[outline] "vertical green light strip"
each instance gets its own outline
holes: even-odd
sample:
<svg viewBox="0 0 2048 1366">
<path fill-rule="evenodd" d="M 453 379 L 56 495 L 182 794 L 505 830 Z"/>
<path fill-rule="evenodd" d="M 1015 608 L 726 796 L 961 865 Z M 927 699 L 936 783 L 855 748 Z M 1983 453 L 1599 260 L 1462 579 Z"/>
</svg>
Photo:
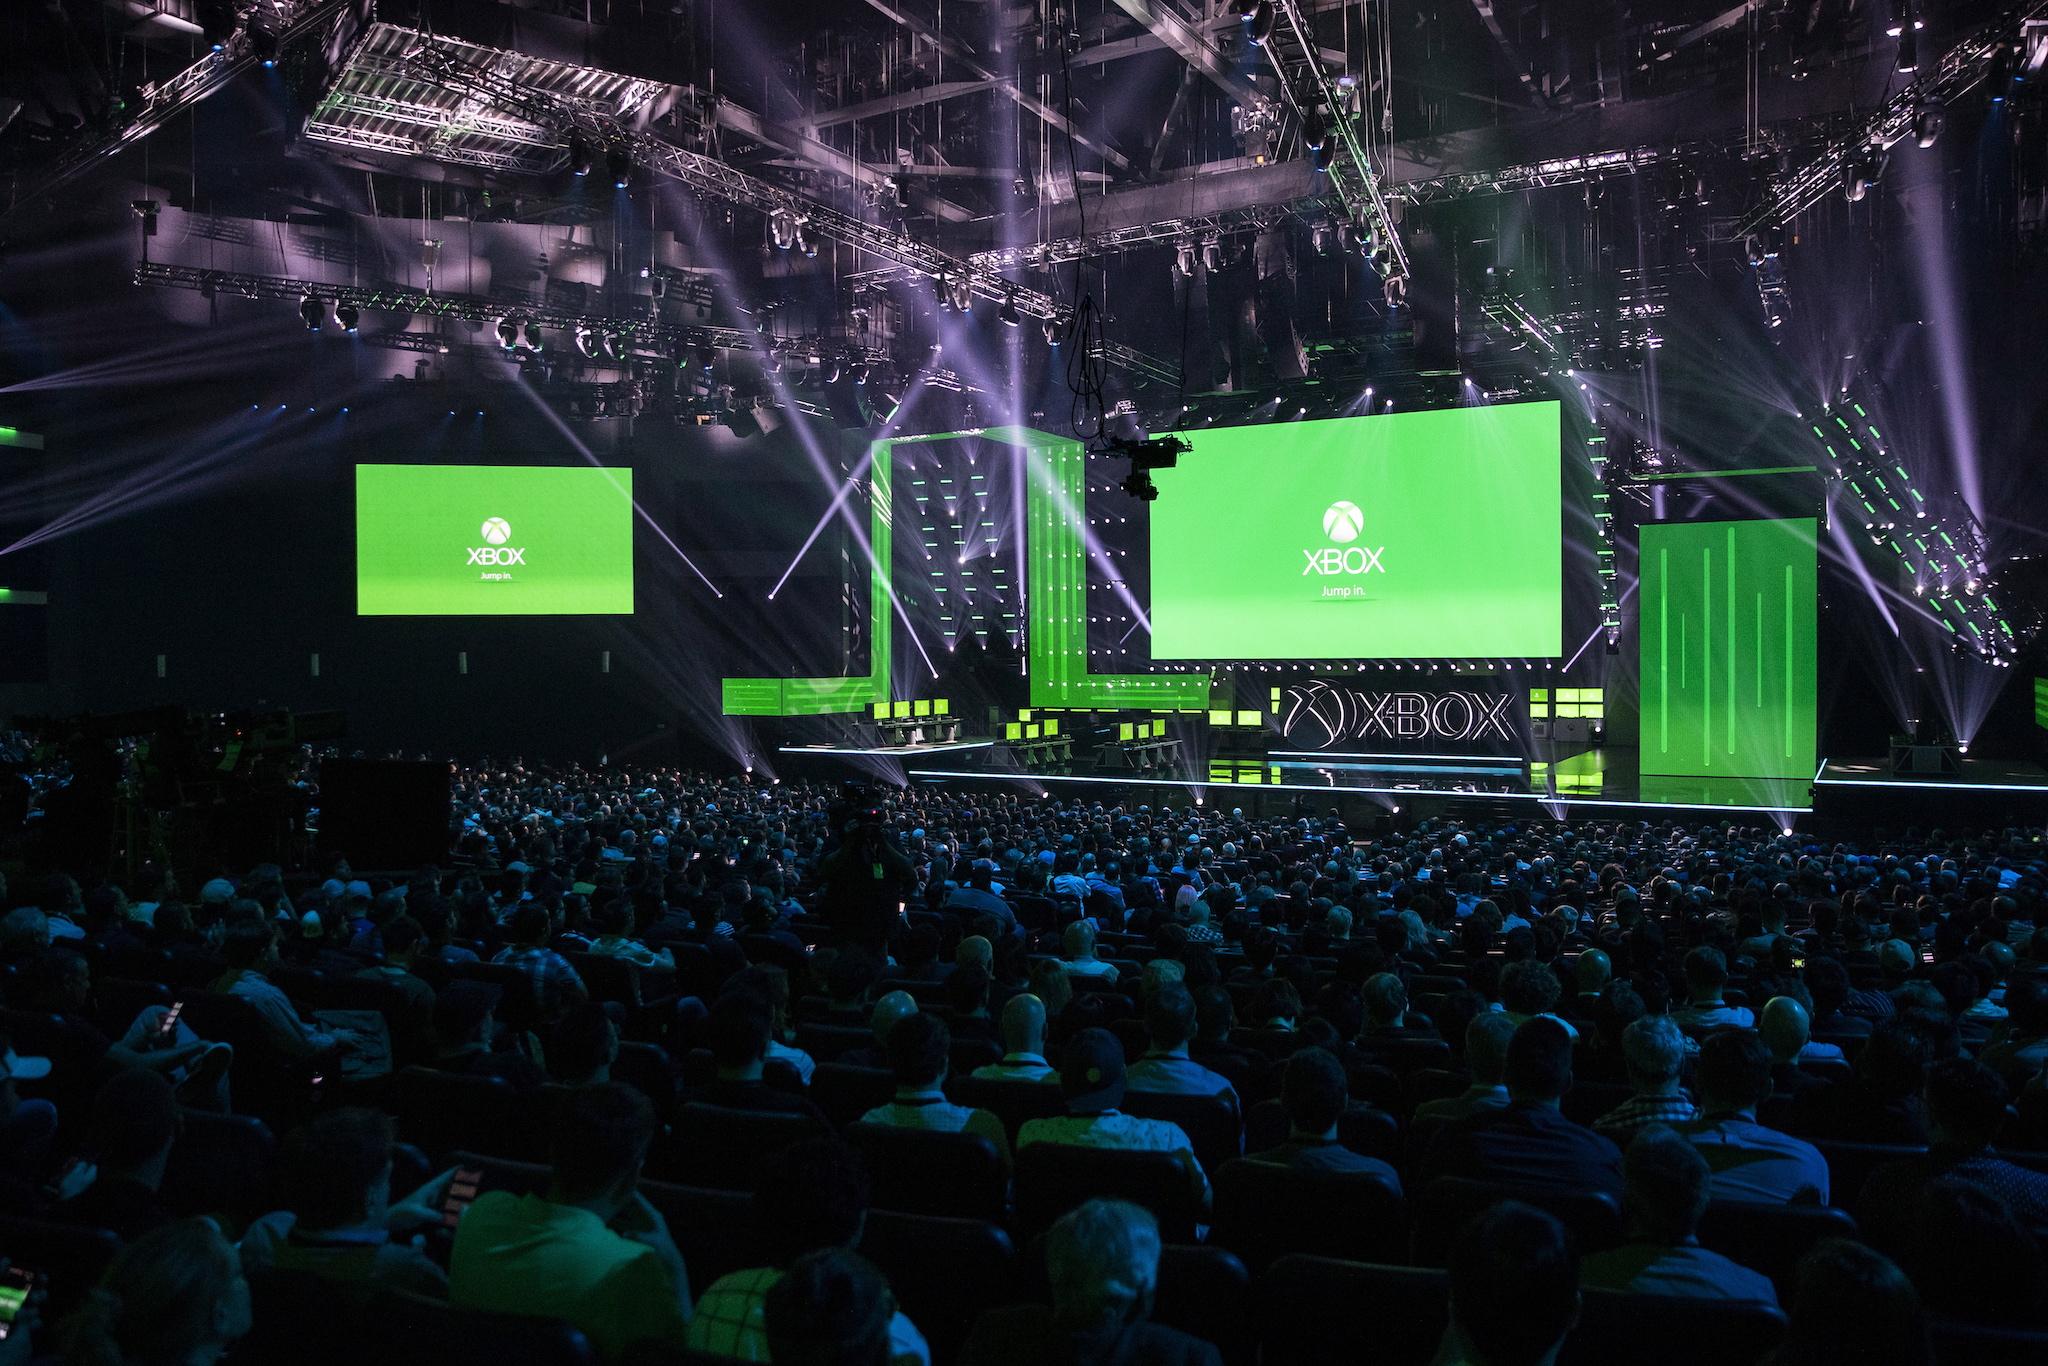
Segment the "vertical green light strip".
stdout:
<svg viewBox="0 0 2048 1366">
<path fill-rule="evenodd" d="M 1668 754 L 1670 746 L 1669 733 L 1670 725 L 1669 610 L 1669 549 L 1663 547 L 1659 552 L 1659 686 L 1660 752 Z"/>
<path fill-rule="evenodd" d="M 1703 769 L 1712 767 L 1711 755 L 1713 702 L 1713 552 L 1711 546 L 1702 546 L 1702 671 L 1701 675 L 1704 694 L 1701 734 L 1702 755 L 1701 760 Z"/>
<path fill-rule="evenodd" d="M 1760 588 L 1754 595 L 1755 618 L 1754 637 L 1756 644 L 1755 650 L 1756 696 L 1755 705 L 1760 709 L 1763 705 L 1764 653 L 1763 647 L 1764 635 L 1763 623 L 1764 603 L 1764 593 Z"/>
<path fill-rule="evenodd" d="M 1728 616 L 1727 631 L 1726 729 L 1725 750 L 1731 757 L 1735 752 L 1735 715 L 1737 702 L 1736 669 L 1739 652 L 1736 619 L 1737 602 L 1735 533 L 1731 524 L 1726 535 L 1726 608 Z"/>
<path fill-rule="evenodd" d="M 1794 693 L 1795 595 L 1794 566 L 1788 563 L 1784 568 L 1785 680 L 1785 693 L 1789 699 Z M 1788 706 L 1784 709 L 1785 729 L 1785 753 L 1788 760 L 1797 760 L 1794 748 L 1792 708 Z"/>
</svg>

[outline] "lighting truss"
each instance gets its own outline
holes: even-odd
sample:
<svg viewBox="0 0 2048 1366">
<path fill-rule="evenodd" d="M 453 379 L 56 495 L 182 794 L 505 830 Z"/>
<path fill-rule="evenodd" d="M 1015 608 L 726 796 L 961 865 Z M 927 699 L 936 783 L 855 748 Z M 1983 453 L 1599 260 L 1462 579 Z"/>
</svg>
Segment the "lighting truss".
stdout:
<svg viewBox="0 0 2048 1366">
<path fill-rule="evenodd" d="M 222 50 L 208 52 L 178 74 L 141 88 L 140 108 L 114 128 L 69 150 L 38 178 L 17 193 L 0 215 L 0 221 L 153 134 L 172 118 L 212 96 L 259 62 L 246 27 L 235 32 Z M 306 36 L 335 25 L 354 8 L 357 0 L 269 0 L 258 8 L 277 37 L 279 53 Z"/>
<path fill-rule="evenodd" d="M 1988 540 L 1972 511 L 1958 499 L 1932 505 L 1888 445 L 1862 403 L 1849 392 L 1805 423 L 1827 456 L 1827 469 L 1857 502 L 1862 530 L 1873 547 L 1894 557 L 1916 596 L 1959 650 L 1990 662 L 2019 654 L 2032 630 L 2016 631 L 2011 615 L 1993 598 Z"/>
<path fill-rule="evenodd" d="M 437 82 L 503 110 L 515 111 L 537 126 L 552 126 L 564 140 L 572 130 L 591 138 L 598 147 L 629 152 L 637 165 L 666 175 L 703 196 L 768 214 L 781 210 L 794 215 L 805 231 L 837 241 L 931 279 L 965 280 L 971 294 L 999 303 L 1009 299 L 1019 313 L 1037 319 L 1065 320 L 1070 309 L 1052 296 L 1012 282 L 896 231 L 863 220 L 815 200 L 764 182 L 714 157 L 680 147 L 658 136 L 626 128 L 618 119 L 525 83 L 496 65 L 478 64 L 438 37 L 423 35 L 405 60 Z M 1102 347 L 1105 361 L 1162 384 L 1178 382 L 1178 370 L 1128 346 L 1106 341 Z"/>
<path fill-rule="evenodd" d="M 542 328 L 573 334 L 579 327 L 626 337 L 633 348 L 667 356 L 681 347 L 709 346 L 721 350 L 757 350 L 760 338 L 750 331 L 700 324 L 676 324 L 646 317 L 622 318 L 566 310 L 520 300 L 496 300 L 470 295 L 434 293 L 418 289 L 333 284 L 296 278 L 257 275 L 146 261 L 136 264 L 133 277 L 135 284 L 262 300 L 298 302 L 308 295 L 366 310 L 489 324 L 502 317 L 517 315 Z"/>
<path fill-rule="evenodd" d="M 632 123 L 674 92 L 668 84 L 475 44 L 379 21 L 369 26 L 349 51 L 332 85 L 304 126 L 308 140 L 358 151 L 405 157 L 421 156 L 499 173 L 538 175 L 560 169 L 566 157 L 561 126 L 553 119 L 531 119 L 424 75 L 407 57 L 424 44 L 525 88 L 545 93 L 550 100 L 606 119 Z"/>
<path fill-rule="evenodd" d="M 1912 133 L 1915 116 L 1924 105 L 1945 105 L 1966 94 L 1988 76 L 1994 53 L 2019 41 L 2027 25 L 2048 16 L 2048 0 L 2034 0 L 2020 12 L 1957 41 L 1927 74 L 1901 88 L 1866 118 L 1841 135 L 1830 139 L 1815 155 L 1782 176 L 1773 177 L 1761 202 L 1734 227 L 1735 238 L 1786 224 L 1843 186 L 1850 164 L 1868 153 L 1885 151 Z"/>
</svg>

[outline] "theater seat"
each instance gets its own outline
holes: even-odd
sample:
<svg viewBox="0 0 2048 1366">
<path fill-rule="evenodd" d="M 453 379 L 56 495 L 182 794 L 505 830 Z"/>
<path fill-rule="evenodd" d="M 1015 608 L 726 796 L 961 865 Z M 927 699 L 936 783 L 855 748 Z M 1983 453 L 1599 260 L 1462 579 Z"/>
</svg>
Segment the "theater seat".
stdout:
<svg viewBox="0 0 2048 1366">
<path fill-rule="evenodd" d="M 238 1360 L 293 1363 L 297 1366 L 356 1366 L 365 1361 L 434 1361 L 439 1366 L 589 1366 L 596 1358 L 581 1331 L 560 1320 L 452 1308 L 443 1302 L 361 1283 L 343 1283 L 304 1273 L 265 1268 L 249 1275 L 254 1322 L 251 1333 L 235 1348 Z"/>
<path fill-rule="evenodd" d="M 392 1105 L 401 1139 L 418 1145 L 436 1163 L 458 1148 L 493 1151 L 523 1136 L 522 1111 L 516 1091 L 503 1077 L 450 1073 L 418 1066 L 401 1069 L 393 1079 Z M 505 1152 L 504 1156 L 527 1157 L 529 1152 Z"/>
<path fill-rule="evenodd" d="M 1701 1223 L 1698 1236 L 1702 1245 L 1770 1278 L 1782 1304 L 1791 1304 L 1798 1262 L 1821 1240 L 1836 1237 L 1855 1239 L 1858 1235 L 1857 1224 L 1843 1208 L 1789 1203 L 1712 1200 Z"/>
<path fill-rule="evenodd" d="M 1581 1255 L 1615 1246 L 1621 1239 L 1621 1220 L 1617 1202 L 1604 1192 L 1532 1187 L 1448 1177 L 1431 1181 L 1416 1200 L 1412 1218 L 1414 1259 L 1418 1265 L 1443 1266 L 1458 1236 L 1473 1219 L 1503 1201 L 1518 1200 L 1550 1213 L 1570 1228 Z"/>
<path fill-rule="evenodd" d="M 1016 1155 L 1016 1227 L 1026 1236 L 1036 1236 L 1060 1216 L 1088 1200 L 1099 1197 L 1126 1199 L 1151 1210 L 1159 1222 L 1163 1241 L 1193 1243 L 1200 1210 L 1183 1163 L 1170 1153 L 1099 1149 L 1040 1142 L 1022 1148 Z"/>
<path fill-rule="evenodd" d="M 1014 1297 L 1016 1252 L 1009 1236 L 996 1222 L 876 1209 L 870 1212 L 857 1250 L 885 1273 L 901 1309 L 927 1338 L 938 1361 L 952 1360 L 976 1318 L 984 1311 L 1008 1302 Z"/>
<path fill-rule="evenodd" d="M 178 1134 L 171 1151 L 160 1193 L 166 1205 L 179 1215 L 225 1215 L 232 1226 L 241 1224 L 273 1207 L 270 1197 L 277 1143 L 269 1127 L 257 1116 L 216 1113 L 180 1108 Z"/>
<path fill-rule="evenodd" d="M 1130 1115 L 1175 1123 L 1186 1133 L 1204 1170 L 1211 1171 L 1243 1154 L 1242 1123 L 1236 1103 L 1222 1094 L 1204 1096 L 1148 1091 L 1132 1088 L 1127 1090 L 1120 1108 Z"/>
<path fill-rule="evenodd" d="M 1251 1311 L 1251 1275 L 1236 1253 L 1223 1247 L 1169 1243 L 1162 1248 L 1152 1319 L 1214 1344 L 1228 1366 L 1250 1366 L 1256 1355 L 1256 1338 Z"/>
<path fill-rule="evenodd" d="M 754 1218 L 752 1194 L 747 1192 L 686 1186 L 643 1179 L 638 1190 L 663 1215 L 689 1272 L 693 1291 L 700 1293 L 717 1278 L 735 1271 L 768 1264 L 772 1259 L 763 1232 Z"/>
<path fill-rule="evenodd" d="M 945 1088 L 949 1100 L 958 1105 L 989 1110 L 1002 1120 L 1013 1150 L 1022 1124 L 1029 1119 L 1058 1116 L 1065 1113 L 1065 1102 L 1057 1081 L 1042 1082 L 984 1079 L 956 1075 L 947 1081 Z"/>
<path fill-rule="evenodd" d="M 1429 1366 L 1437 1354 L 1448 1320 L 1448 1277 L 1444 1271 L 1364 1263 L 1292 1254 L 1275 1262 L 1260 1279 L 1256 1318 L 1262 1361 L 1299 1366 Z"/>
<path fill-rule="evenodd" d="M 821 1063 L 814 1071 L 808 1090 L 809 1097 L 833 1124 L 840 1126 L 852 1125 L 870 1110 L 891 1102 L 896 1088 L 894 1074 L 886 1069 L 855 1067 L 837 1063 Z"/>
<path fill-rule="evenodd" d="M 872 1181 L 872 1207 L 909 1213 L 1002 1221 L 1007 1214 L 1007 1175 L 994 1145 L 982 1135 L 911 1129 L 879 1124 L 854 1123 L 846 1128 L 846 1137 L 864 1159 Z"/>
<path fill-rule="evenodd" d="M 1210 1239 L 1235 1252 L 1255 1272 L 1262 1271 L 1286 1253 L 1299 1253 L 1390 1264 L 1402 1260 L 1408 1247 L 1408 1228 L 1403 1197 L 1381 1181 L 1369 1176 L 1298 1172 L 1277 1164 L 1241 1159 L 1224 1164 L 1213 1173 L 1215 1224 Z"/>
<path fill-rule="evenodd" d="M 1930 1333 L 1936 1366 L 2038 1366 L 2048 1359 L 2048 1329 L 2024 1329 L 1964 1323 L 1931 1316 Z"/>
<path fill-rule="evenodd" d="M 800 1114 L 748 1111 L 695 1102 L 682 1106 L 671 1134 L 658 1142 L 649 1169 L 659 1178 L 690 1185 L 737 1190 L 752 1190 L 759 1161 L 772 1154 L 825 1131 L 814 1119 Z"/>
<path fill-rule="evenodd" d="M 1640 1295 L 1606 1290 L 1584 1289 L 1579 1323 L 1566 1338 L 1557 1366 L 1727 1366 L 1731 1363 L 1758 1361 L 1782 1339 L 1786 1320 L 1780 1310 L 1753 1303 L 1720 1301 L 1701 1297 Z"/>
</svg>

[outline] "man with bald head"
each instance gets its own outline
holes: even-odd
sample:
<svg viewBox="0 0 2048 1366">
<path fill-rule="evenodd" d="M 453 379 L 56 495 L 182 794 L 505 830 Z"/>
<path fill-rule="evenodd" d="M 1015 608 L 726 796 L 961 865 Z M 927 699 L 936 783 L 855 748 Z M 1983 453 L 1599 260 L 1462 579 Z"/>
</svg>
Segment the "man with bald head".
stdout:
<svg viewBox="0 0 2048 1366">
<path fill-rule="evenodd" d="M 1037 995 L 1023 993 L 1011 998 L 1002 1009 L 1000 1027 L 1005 1053 L 999 1062 L 978 1068 L 971 1076 L 980 1079 L 1057 1082 L 1058 1074 L 1043 1055 L 1047 1022 L 1044 1003 Z"/>
<path fill-rule="evenodd" d="M 1801 1060 L 1846 1063 L 1838 1045 L 1815 1045 L 1810 1042 L 1810 1014 L 1802 1002 L 1793 996 L 1776 996 L 1767 1001 L 1759 1015 L 1759 1034 L 1771 1058 L 1773 1095 L 1791 1095 L 1828 1084 L 1826 1079 L 1799 1066 Z"/>
<path fill-rule="evenodd" d="M 889 1036 L 898 1022 L 920 1012 L 916 1000 L 905 990 L 892 990 L 878 998 L 871 1010 L 870 1022 L 874 1043 L 846 1051 L 833 1060 L 845 1065 L 886 1070 L 890 1065 L 887 1049 Z"/>
</svg>

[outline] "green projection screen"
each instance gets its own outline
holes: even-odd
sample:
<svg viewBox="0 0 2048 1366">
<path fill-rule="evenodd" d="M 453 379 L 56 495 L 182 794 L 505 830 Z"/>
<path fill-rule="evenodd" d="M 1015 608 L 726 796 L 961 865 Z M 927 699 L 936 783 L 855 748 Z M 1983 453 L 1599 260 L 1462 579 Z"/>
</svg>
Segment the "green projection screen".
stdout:
<svg viewBox="0 0 2048 1366">
<path fill-rule="evenodd" d="M 357 465 L 356 474 L 358 615 L 549 615 L 630 614 L 634 609 L 631 470 L 620 468 L 399 465 Z"/>
<path fill-rule="evenodd" d="M 1816 764 L 1816 521 L 1807 519 L 1647 524 L 1641 527 L 1638 614 L 1640 635 L 1641 771 L 1647 774 L 1811 779 Z"/>
<path fill-rule="evenodd" d="M 1554 401 L 1315 421 L 1283 422 L 1189 433 L 1193 451 L 1154 477 L 1160 495 L 1150 510 L 1152 650 L 1154 659 L 1263 659 L 1556 657 L 1562 652 L 1560 408 Z"/>
</svg>

